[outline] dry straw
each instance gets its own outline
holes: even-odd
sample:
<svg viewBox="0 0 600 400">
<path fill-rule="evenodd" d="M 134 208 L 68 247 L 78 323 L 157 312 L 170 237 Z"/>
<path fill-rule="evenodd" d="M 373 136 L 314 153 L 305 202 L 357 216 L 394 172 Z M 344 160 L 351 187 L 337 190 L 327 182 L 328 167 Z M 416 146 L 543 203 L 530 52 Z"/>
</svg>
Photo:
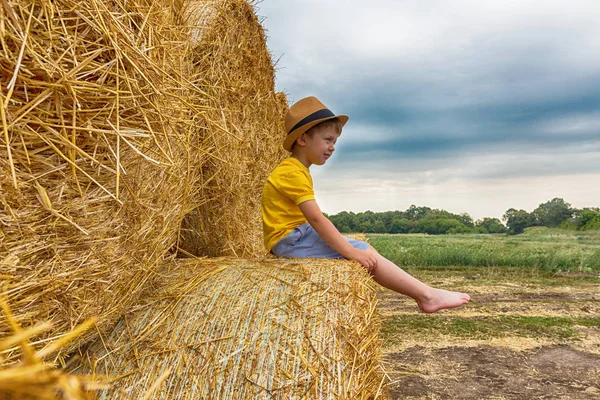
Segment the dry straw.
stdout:
<svg viewBox="0 0 600 400">
<path fill-rule="evenodd" d="M 204 116 L 207 135 L 203 135 L 202 148 L 210 152 L 212 156 L 202 167 L 203 186 L 199 200 L 201 206 L 186 218 L 179 246 L 183 251 L 196 255 L 231 255 L 240 257 L 262 255 L 264 251 L 260 213 L 260 199 L 262 187 L 268 175 L 279 161 L 286 156 L 281 144 L 285 136 L 284 117 L 287 106 L 285 95 L 274 93 L 274 73 L 273 64 L 266 47 L 263 30 L 251 6 L 245 0 L 229 1 L 212 1 L 189 1 L 186 11 L 188 25 L 195 27 L 192 31 L 194 61 L 199 73 L 207 83 L 205 100 L 206 110 Z"/>
<path fill-rule="evenodd" d="M 113 331 L 94 344 L 82 357 L 87 361 L 86 374 L 100 373 L 122 378 L 113 383 L 111 389 L 99 393 L 99 398 L 214 399 L 374 399 L 383 397 L 384 374 L 381 368 L 379 327 L 373 283 L 366 271 L 355 263 L 345 261 L 208 259 L 199 261 L 175 262 L 165 267 L 163 285 L 121 320 Z"/>
<path fill-rule="evenodd" d="M 51 323 L 41 323 L 28 329 L 23 330 L 12 314 L 11 310 L 4 297 L 0 296 L 0 308 L 13 333 L 11 336 L 0 342 L 0 351 L 19 344 L 23 354 L 21 362 L 14 364 L 9 368 L 0 370 L 0 399 L 54 399 L 57 394 L 66 399 L 77 399 L 90 398 L 90 391 L 107 387 L 100 376 L 83 376 L 68 373 L 52 364 L 43 360 L 63 348 L 68 343 L 77 339 L 80 334 L 93 326 L 95 319 L 90 319 L 67 334 L 47 344 L 36 351 L 34 346 L 30 343 L 30 339 L 51 328 Z"/>
<path fill-rule="evenodd" d="M 10 284 L 6 292 L 21 324 L 30 327 L 40 321 L 51 321 L 54 327 L 47 334 L 63 333 L 90 316 L 98 316 L 100 330 L 112 323 L 137 298 L 170 247 L 175 243 L 179 224 L 186 212 L 193 207 L 190 200 L 197 190 L 198 175 L 193 169 L 205 162 L 206 156 L 192 149 L 198 140 L 195 118 L 204 109 L 188 100 L 200 91 L 189 78 L 193 73 L 186 59 L 188 46 L 169 4 L 143 0 L 35 1 L 3 1 L 0 13 L 1 46 L 0 52 L 2 131 L 0 146 L 0 258 L 1 278 Z M 7 327 L 0 323 L 0 337 L 7 335 Z"/>
<path fill-rule="evenodd" d="M 116 383 L 101 396 L 140 398 L 376 398 L 381 396 L 383 382 L 374 295 L 368 275 L 354 264 L 331 262 L 213 260 L 164 262 L 175 253 L 248 256 L 262 253 L 259 205 L 261 186 L 271 170 L 285 155 L 281 147 L 286 97 L 273 91 L 274 69 L 265 45 L 264 33 L 251 5 L 243 0 L 199 1 L 173 0 L 0 0 L 0 246 L 0 293 L 16 314 L 4 307 L 0 319 L 0 390 L 19 396 L 49 397 L 58 391 L 66 398 L 76 398 L 97 381 L 98 374 L 110 374 Z M 82 361 L 65 355 L 92 340 L 97 339 L 83 356 L 93 377 L 78 379 L 54 367 Z"/>
<path fill-rule="evenodd" d="M 134 0 L 49 1 L 0 0 L 0 68 L 2 133 L 0 137 L 0 278 L 9 284 L 5 292 L 15 309 L 16 318 L 26 327 L 45 320 L 54 324 L 45 337 L 63 333 L 91 316 L 98 316 L 98 328 L 101 332 L 138 299 L 141 292 L 155 277 L 156 268 L 176 244 L 182 217 L 198 207 L 207 207 L 194 222 L 193 234 L 206 239 L 184 248 L 193 253 L 256 253 L 260 228 L 257 222 L 257 184 L 278 159 L 277 150 L 263 150 L 280 139 L 277 122 L 286 106 L 284 98 L 273 93 L 273 69 L 251 6 L 243 1 L 206 2 L 214 12 L 202 21 L 193 21 L 188 10 L 205 2 Z M 235 65 L 239 52 L 226 57 L 222 54 L 233 50 L 235 37 L 224 43 L 221 29 L 240 30 L 246 23 L 258 35 L 247 40 L 262 42 L 262 52 L 243 59 L 244 69 Z M 261 124 L 237 117 L 238 111 L 263 117 Z M 20 350 L 17 346 L 4 350 L 5 360 L 14 360 Z M 251 19 L 241 20 L 222 16 L 237 10 Z M 246 72 L 254 68 L 268 75 L 262 80 Z M 9 334 L 7 326 L 0 323 L 0 339 Z M 248 160 L 247 147 L 257 152 Z M 256 80 L 261 90 L 251 88 Z M 240 144 L 238 153 L 231 143 Z M 246 209 L 242 197 L 249 199 Z"/>
</svg>

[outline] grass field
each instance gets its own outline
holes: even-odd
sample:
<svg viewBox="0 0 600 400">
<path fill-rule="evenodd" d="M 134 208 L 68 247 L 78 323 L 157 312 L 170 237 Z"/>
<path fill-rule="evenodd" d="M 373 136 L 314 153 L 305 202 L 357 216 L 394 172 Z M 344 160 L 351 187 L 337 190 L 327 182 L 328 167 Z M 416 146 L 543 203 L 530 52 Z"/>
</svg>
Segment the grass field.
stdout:
<svg viewBox="0 0 600 400">
<path fill-rule="evenodd" d="M 444 235 L 436 236 L 416 234 L 400 235 L 369 235 L 370 242 L 382 255 L 402 266 L 501 266 L 539 268 L 551 271 L 600 271 L 600 231 L 591 231 L 581 232 L 543 228 L 529 228 L 524 234 L 512 236 L 502 234 L 488 235 L 477 234 L 467 235 Z"/>
<path fill-rule="evenodd" d="M 394 399 L 527 399 L 546 398 L 600 399 L 600 270 L 597 259 L 600 252 L 600 232 L 581 233 L 537 228 L 518 236 L 461 235 L 457 236 L 390 235 L 368 235 L 370 243 L 381 253 L 418 278 L 437 287 L 468 292 L 474 300 L 467 306 L 430 315 L 419 313 L 412 300 L 383 289 L 379 293 L 379 307 L 384 319 L 382 330 L 388 370 L 392 379 L 391 394 Z"/>
</svg>

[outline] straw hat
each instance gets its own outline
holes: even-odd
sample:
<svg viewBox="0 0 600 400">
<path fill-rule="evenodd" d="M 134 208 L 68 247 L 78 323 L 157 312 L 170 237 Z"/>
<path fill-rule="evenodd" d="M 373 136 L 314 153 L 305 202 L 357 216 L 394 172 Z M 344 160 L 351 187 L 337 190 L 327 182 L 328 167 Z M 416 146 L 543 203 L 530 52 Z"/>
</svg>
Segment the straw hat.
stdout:
<svg viewBox="0 0 600 400">
<path fill-rule="evenodd" d="M 336 115 L 332 112 L 322 103 L 315 97 L 310 96 L 300 100 L 290 107 L 286 115 L 285 122 L 285 127 L 288 134 L 284 141 L 283 146 L 287 151 L 291 151 L 293 143 L 304 133 L 309 129 L 321 122 L 334 118 L 338 118 L 342 125 L 345 125 L 349 118 L 347 115 Z"/>
</svg>

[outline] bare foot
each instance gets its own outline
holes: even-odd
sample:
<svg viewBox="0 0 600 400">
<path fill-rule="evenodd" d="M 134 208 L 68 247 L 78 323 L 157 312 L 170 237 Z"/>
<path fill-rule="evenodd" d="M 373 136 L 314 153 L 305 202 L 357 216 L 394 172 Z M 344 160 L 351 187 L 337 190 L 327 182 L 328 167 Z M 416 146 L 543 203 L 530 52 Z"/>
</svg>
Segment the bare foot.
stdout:
<svg viewBox="0 0 600 400">
<path fill-rule="evenodd" d="M 439 289 L 432 288 L 430 293 L 423 299 L 417 301 L 419 308 L 426 313 L 433 313 L 443 309 L 459 307 L 469 302 L 470 296 L 465 293 L 455 292 Z"/>
</svg>

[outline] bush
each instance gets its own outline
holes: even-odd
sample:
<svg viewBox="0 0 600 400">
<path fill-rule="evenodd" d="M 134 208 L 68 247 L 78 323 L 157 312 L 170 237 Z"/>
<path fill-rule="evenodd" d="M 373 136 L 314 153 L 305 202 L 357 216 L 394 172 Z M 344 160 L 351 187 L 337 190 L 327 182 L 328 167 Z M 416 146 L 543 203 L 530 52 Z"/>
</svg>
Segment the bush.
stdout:
<svg viewBox="0 0 600 400">
<path fill-rule="evenodd" d="M 600 270 L 600 250 L 596 250 L 587 260 L 587 267 L 588 267 L 593 270 Z"/>
<path fill-rule="evenodd" d="M 587 223 L 580 228 L 580 230 L 600 230 L 600 218 L 598 219 L 596 219 L 588 221 Z"/>
<path fill-rule="evenodd" d="M 578 220 L 578 230 L 591 230 L 600 229 L 600 213 L 592 210 L 583 210 L 579 213 Z"/>
</svg>

